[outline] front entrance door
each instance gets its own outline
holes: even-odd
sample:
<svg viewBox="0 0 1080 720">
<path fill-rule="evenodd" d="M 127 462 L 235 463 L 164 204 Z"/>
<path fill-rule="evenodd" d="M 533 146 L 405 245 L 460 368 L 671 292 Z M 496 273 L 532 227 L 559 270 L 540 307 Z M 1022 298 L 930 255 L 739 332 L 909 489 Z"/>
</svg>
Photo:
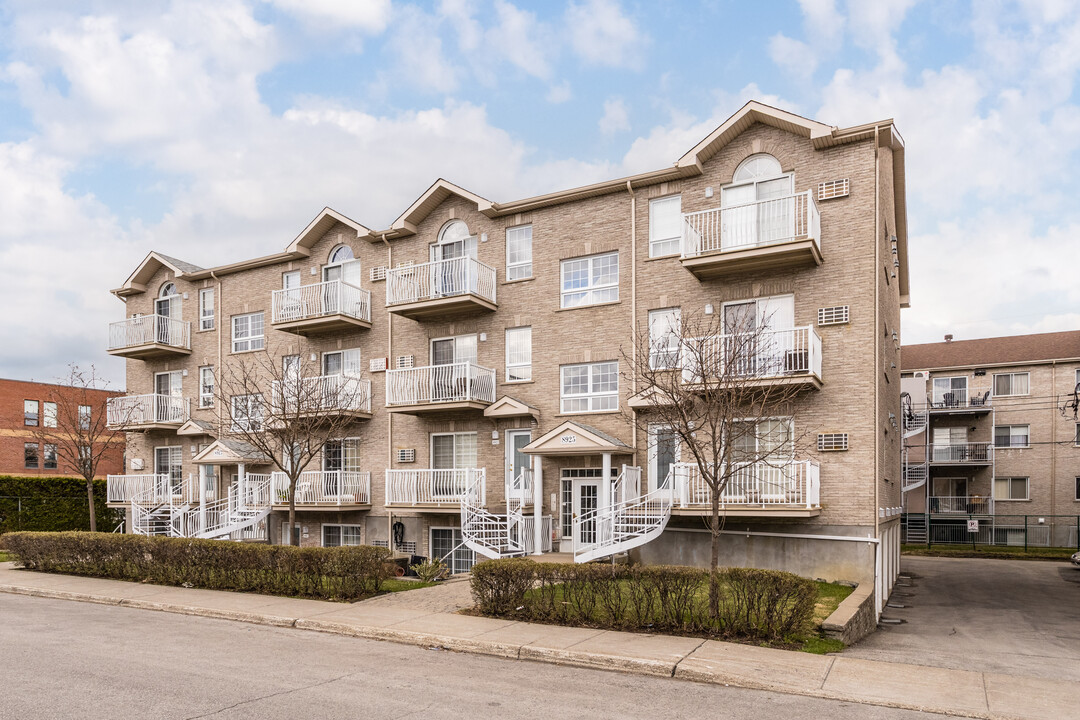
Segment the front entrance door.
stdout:
<svg viewBox="0 0 1080 720">
<path fill-rule="evenodd" d="M 531 442 L 531 430 L 507 430 L 506 435 L 506 486 L 509 490 L 508 496 L 518 498 L 523 501 L 528 501 L 527 494 L 530 488 L 526 487 L 525 481 L 522 477 L 522 470 L 530 467 L 530 457 L 521 451 Z"/>
<path fill-rule="evenodd" d="M 576 522 L 583 514 L 592 512 L 598 508 L 602 470 L 598 468 L 567 468 L 562 470 L 561 479 L 562 514 L 561 512 L 562 536 L 573 541 L 575 548 L 595 544 L 597 537 L 595 520 L 580 523 Z"/>
</svg>

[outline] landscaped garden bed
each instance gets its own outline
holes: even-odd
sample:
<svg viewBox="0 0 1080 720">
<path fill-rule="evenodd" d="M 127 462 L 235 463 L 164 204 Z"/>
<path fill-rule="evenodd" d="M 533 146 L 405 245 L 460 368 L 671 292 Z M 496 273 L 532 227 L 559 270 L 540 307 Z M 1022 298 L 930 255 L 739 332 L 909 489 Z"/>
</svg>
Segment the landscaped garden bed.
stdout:
<svg viewBox="0 0 1080 720">
<path fill-rule="evenodd" d="M 786 572 L 728 567 L 718 572 L 714 600 L 710 600 L 710 572 L 690 567 L 536 563 L 526 559 L 485 561 L 473 567 L 471 584 L 479 615 L 581 627 L 676 634 L 746 642 L 818 652 L 841 650 L 843 644 L 820 636 L 820 624 L 851 591 L 849 587 L 811 581 Z"/>
</svg>

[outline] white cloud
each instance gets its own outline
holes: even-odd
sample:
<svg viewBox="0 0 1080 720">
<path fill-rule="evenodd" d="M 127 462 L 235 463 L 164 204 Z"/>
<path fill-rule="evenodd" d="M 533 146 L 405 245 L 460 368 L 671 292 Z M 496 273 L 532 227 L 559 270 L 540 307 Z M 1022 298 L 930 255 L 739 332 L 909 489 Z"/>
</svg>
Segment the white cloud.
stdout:
<svg viewBox="0 0 1080 720">
<path fill-rule="evenodd" d="M 325 31 L 328 22 L 330 27 L 341 26 L 359 29 L 371 33 L 377 33 L 384 30 L 389 20 L 391 12 L 391 0 L 264 0 L 301 18 L 312 25 L 316 24 Z"/>
<path fill-rule="evenodd" d="M 630 127 L 628 112 L 624 102 L 621 98 L 610 98 L 603 103 L 604 112 L 598 123 L 598 127 L 601 133 L 605 135 L 610 135 L 617 132 L 628 131 Z"/>
<path fill-rule="evenodd" d="M 818 61 L 815 53 L 810 46 L 803 42 L 778 33 L 769 39 L 769 54 L 772 61 L 794 75 L 808 78 L 812 75 L 817 66 Z"/>
<path fill-rule="evenodd" d="M 543 79 L 549 78 L 553 72 L 552 57 L 555 44 L 547 28 L 537 21 L 535 14 L 527 11 L 521 10 L 505 0 L 495 0 L 495 10 L 497 24 L 490 28 L 485 35 L 487 47 L 498 53 L 513 65 L 530 75 Z"/>
<path fill-rule="evenodd" d="M 561 104 L 567 102 L 572 99 L 573 95 L 569 81 L 564 81 L 556 85 L 550 87 L 545 97 L 548 102 L 554 104 Z"/>
<path fill-rule="evenodd" d="M 638 68 L 644 66 L 644 50 L 649 41 L 645 33 L 638 28 L 634 20 L 624 14 L 620 5 L 614 0 L 586 0 L 583 4 L 572 3 L 565 13 L 566 30 L 569 34 L 573 49 L 587 63 L 602 66 Z"/>
</svg>

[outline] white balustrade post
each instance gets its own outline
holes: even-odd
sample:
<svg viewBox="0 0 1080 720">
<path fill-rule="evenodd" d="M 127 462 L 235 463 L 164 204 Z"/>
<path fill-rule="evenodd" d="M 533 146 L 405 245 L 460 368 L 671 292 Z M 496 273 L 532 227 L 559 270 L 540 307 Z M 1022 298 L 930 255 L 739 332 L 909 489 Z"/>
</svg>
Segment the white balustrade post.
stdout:
<svg viewBox="0 0 1080 720">
<path fill-rule="evenodd" d="M 543 555 L 543 529 L 542 525 L 543 495 L 543 469 L 541 456 L 535 455 L 532 462 L 533 466 L 532 488 L 533 494 L 534 555 Z"/>
<path fill-rule="evenodd" d="M 206 511 L 205 504 L 206 465 L 199 464 L 198 483 L 199 510 L 198 521 L 198 526 L 200 535 L 205 532 Z"/>
<path fill-rule="evenodd" d="M 612 457 L 611 452 L 602 454 L 602 480 L 599 495 L 597 502 L 599 511 L 606 510 L 611 499 L 612 485 L 611 479 Z M 601 512 L 596 513 L 599 516 Z"/>
<path fill-rule="evenodd" d="M 246 483 L 247 481 L 245 467 L 245 463 L 238 463 L 238 470 L 237 493 L 237 509 L 241 508 L 245 505 Z"/>
</svg>

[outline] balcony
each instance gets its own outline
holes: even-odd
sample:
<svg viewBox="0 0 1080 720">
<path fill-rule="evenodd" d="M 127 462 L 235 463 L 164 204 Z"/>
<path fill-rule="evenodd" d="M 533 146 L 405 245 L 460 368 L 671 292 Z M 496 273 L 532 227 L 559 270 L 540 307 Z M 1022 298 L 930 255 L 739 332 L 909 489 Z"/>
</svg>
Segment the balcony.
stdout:
<svg viewBox="0 0 1080 720">
<path fill-rule="evenodd" d="M 993 515 L 993 497 L 969 496 L 930 496 L 929 501 L 929 513 L 934 514 L 968 514 Z"/>
<path fill-rule="evenodd" d="M 295 379 L 291 381 L 273 381 L 272 400 L 276 414 L 285 416 L 344 415 L 360 419 L 370 419 L 372 415 L 371 404 L 371 381 L 345 375 L 329 375 Z"/>
<path fill-rule="evenodd" d="M 386 371 L 386 406 L 389 411 L 416 415 L 474 409 L 481 410 L 494 402 L 495 384 L 495 371 L 469 362 L 390 370 Z"/>
<path fill-rule="evenodd" d="M 968 442 L 964 443 L 936 444 L 930 445 L 930 464 L 935 465 L 987 466 L 993 464 L 993 445 L 988 442 Z"/>
<path fill-rule="evenodd" d="M 130 502 L 138 496 L 168 500 L 172 493 L 168 474 L 134 474 L 130 475 L 107 475 L 107 504 L 125 504 Z"/>
<path fill-rule="evenodd" d="M 747 464 L 737 468 L 720 495 L 719 505 L 722 515 L 733 516 L 809 517 L 820 513 L 820 472 L 817 462 L 805 460 L 773 464 L 760 463 Z M 695 463 L 674 463 L 666 481 L 673 490 L 673 513 L 686 515 L 703 515 L 711 512 L 711 490 Z"/>
<path fill-rule="evenodd" d="M 390 312 L 416 320 L 445 316 L 496 310 L 496 274 L 494 269 L 470 257 L 460 257 L 388 269 L 386 279 L 386 305 Z"/>
<path fill-rule="evenodd" d="M 467 484 L 480 489 L 479 505 L 486 505 L 486 473 L 484 468 L 465 468 L 463 469 L 430 469 L 386 470 L 386 506 L 437 509 L 458 511 Z"/>
<path fill-rule="evenodd" d="M 107 401 L 107 427 L 114 430 L 131 431 L 142 431 L 158 429 L 176 429 L 189 419 L 190 400 L 182 397 L 158 394 L 145 394 L 111 398 Z"/>
<path fill-rule="evenodd" d="M 766 330 L 701 338 L 687 338 L 682 341 L 681 362 L 684 383 L 708 385 L 701 375 L 708 375 L 710 379 L 724 383 L 747 382 L 764 386 L 783 384 L 798 384 L 820 389 L 822 385 L 822 358 L 821 339 L 812 325 L 779 330 Z"/>
<path fill-rule="evenodd" d="M 134 359 L 147 359 L 174 356 L 190 355 L 190 323 L 164 316 L 154 314 L 129 318 L 121 321 L 110 323 L 108 353 L 115 356 Z"/>
<path fill-rule="evenodd" d="M 296 509 L 350 508 L 354 509 L 360 506 L 369 506 L 371 502 L 371 485 L 369 472 L 332 470 L 330 471 L 308 471 L 301 473 L 297 481 L 295 503 Z M 289 503 L 289 478 L 284 472 L 274 472 L 271 477 L 272 487 L 272 501 L 275 508 L 287 507 Z"/>
<path fill-rule="evenodd" d="M 823 262 L 820 247 L 820 218 L 812 193 L 808 192 L 745 204 L 683 214 L 682 265 L 701 280 L 768 269 L 790 269 L 817 266 Z"/>
<path fill-rule="evenodd" d="M 947 390 L 936 388 L 927 397 L 927 407 L 929 412 L 936 414 L 978 414 L 989 413 L 992 409 L 992 394 L 990 388 L 951 388 Z"/>
<path fill-rule="evenodd" d="M 316 333 L 344 330 L 367 329 L 371 327 L 371 301 L 370 292 L 354 286 L 341 280 L 333 280 L 298 287 L 273 291 L 272 297 L 272 324 L 276 329 L 297 334 Z"/>
</svg>

